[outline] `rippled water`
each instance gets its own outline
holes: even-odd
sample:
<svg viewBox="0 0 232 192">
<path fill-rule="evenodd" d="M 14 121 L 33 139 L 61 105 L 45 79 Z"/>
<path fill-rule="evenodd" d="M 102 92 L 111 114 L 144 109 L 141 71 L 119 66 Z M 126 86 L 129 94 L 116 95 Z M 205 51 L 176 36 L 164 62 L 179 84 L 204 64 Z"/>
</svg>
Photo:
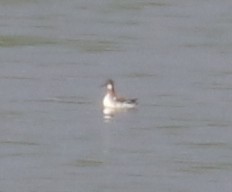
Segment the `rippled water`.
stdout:
<svg viewBox="0 0 232 192">
<path fill-rule="evenodd" d="M 0 5 L 0 123 L 0 191 L 5 192 L 17 191 L 22 192 L 41 191 L 52 192 L 77 191 L 138 192 L 142 191 L 207 192 L 231 192 L 232 166 L 232 54 L 232 15 L 231 11 L 232 5 L 229 0 L 218 1 L 174 0 L 97 0 L 93 1 L 75 0 L 1 0 Z M 112 119 L 104 119 L 101 106 L 101 100 L 105 90 L 99 87 L 109 77 L 116 81 L 117 90 L 123 95 L 138 98 L 139 104 L 138 109 L 116 113 Z"/>
</svg>

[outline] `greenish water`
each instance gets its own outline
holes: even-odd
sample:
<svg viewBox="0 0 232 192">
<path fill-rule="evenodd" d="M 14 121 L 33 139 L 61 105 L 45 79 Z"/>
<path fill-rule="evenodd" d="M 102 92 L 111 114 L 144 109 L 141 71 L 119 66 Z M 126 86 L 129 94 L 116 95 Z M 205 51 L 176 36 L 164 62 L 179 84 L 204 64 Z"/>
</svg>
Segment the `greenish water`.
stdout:
<svg viewBox="0 0 232 192">
<path fill-rule="evenodd" d="M 22 36 L 0 36 L 0 47 L 6 47 L 23 46 L 40 46 L 48 44 L 54 44 L 57 42 L 50 39 L 42 38 L 38 37 Z"/>
<path fill-rule="evenodd" d="M 0 121 L 0 191 L 7 192 L 17 191 L 21 192 L 42 191 L 57 192 L 72 191 L 141 192 L 159 191 L 166 192 L 194 191 L 203 192 L 231 192 L 232 164 L 232 133 L 231 78 L 232 73 L 231 60 L 231 2 L 226 0 L 222 2 L 166 0 L 159 1 L 105 0 L 88 1 L 80 0 L 57 1 L 53 0 L 2 0 L 0 4 Z M 105 120 L 102 111 L 102 100 L 105 90 L 100 87 L 109 77 L 116 81 L 116 89 L 120 96 L 137 97 L 139 104 L 136 110 L 122 111 Z"/>
</svg>

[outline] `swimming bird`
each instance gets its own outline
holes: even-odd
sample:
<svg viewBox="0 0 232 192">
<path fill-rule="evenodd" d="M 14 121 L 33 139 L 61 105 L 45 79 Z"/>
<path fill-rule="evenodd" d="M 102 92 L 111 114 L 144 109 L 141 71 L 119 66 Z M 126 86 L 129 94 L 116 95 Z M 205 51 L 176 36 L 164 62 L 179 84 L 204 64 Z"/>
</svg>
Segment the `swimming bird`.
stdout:
<svg viewBox="0 0 232 192">
<path fill-rule="evenodd" d="M 104 87 L 105 85 L 107 90 L 106 94 L 103 99 L 103 107 L 108 108 L 118 109 L 122 109 L 135 108 L 137 105 L 137 98 L 129 99 L 118 97 L 115 91 L 114 81 L 112 79 L 108 79 L 104 85 Z"/>
</svg>

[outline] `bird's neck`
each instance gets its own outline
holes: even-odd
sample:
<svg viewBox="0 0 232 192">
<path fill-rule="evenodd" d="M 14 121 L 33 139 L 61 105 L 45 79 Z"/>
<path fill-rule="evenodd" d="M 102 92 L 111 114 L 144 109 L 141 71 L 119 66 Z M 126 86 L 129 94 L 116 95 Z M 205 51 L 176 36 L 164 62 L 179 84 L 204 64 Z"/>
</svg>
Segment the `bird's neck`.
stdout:
<svg viewBox="0 0 232 192">
<path fill-rule="evenodd" d="M 111 95 L 112 97 L 116 97 L 116 94 L 114 89 L 108 89 L 107 92 L 107 94 Z"/>
</svg>

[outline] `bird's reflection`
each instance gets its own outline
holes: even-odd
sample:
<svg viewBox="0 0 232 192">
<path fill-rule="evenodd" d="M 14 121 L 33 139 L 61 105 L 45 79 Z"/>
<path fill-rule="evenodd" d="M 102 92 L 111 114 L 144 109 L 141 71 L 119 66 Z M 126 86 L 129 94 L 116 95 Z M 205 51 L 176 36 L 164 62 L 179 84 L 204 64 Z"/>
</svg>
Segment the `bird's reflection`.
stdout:
<svg viewBox="0 0 232 192">
<path fill-rule="evenodd" d="M 105 122 L 109 122 L 110 121 L 116 116 L 122 113 L 124 113 L 130 111 L 134 111 L 137 109 L 124 109 L 112 108 L 104 107 L 102 111 L 103 113 L 103 117 L 105 121 Z"/>
<path fill-rule="evenodd" d="M 106 122 L 110 121 L 116 114 L 116 113 L 119 111 L 113 108 L 110 108 L 104 107 L 102 113 L 103 111 L 103 117 Z"/>
</svg>

